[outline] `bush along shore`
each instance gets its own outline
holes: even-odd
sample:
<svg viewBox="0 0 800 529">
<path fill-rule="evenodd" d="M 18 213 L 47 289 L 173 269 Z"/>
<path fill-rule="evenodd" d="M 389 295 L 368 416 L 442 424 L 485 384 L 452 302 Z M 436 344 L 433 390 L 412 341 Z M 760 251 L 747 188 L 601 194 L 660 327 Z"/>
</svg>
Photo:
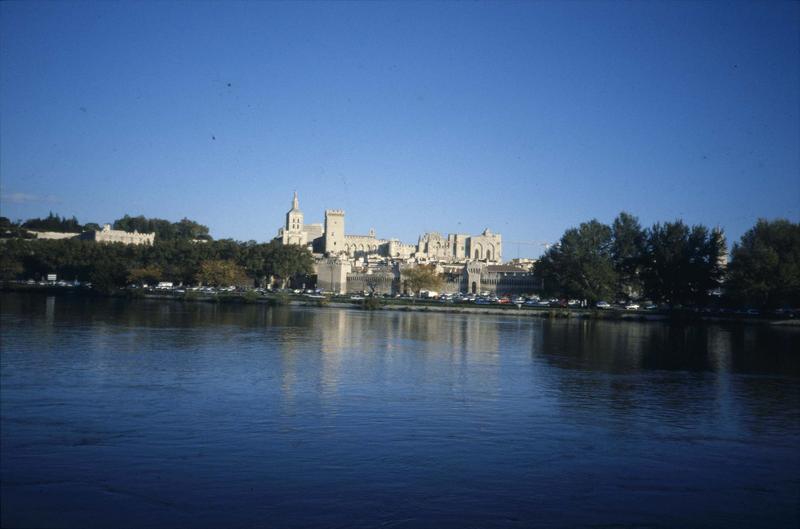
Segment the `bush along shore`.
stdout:
<svg viewBox="0 0 800 529">
<path fill-rule="evenodd" d="M 418 298 L 403 298 L 351 295 L 324 295 L 313 293 L 299 293 L 292 291 L 268 291 L 252 289 L 214 292 L 182 289 L 156 290 L 137 288 L 119 289 L 109 293 L 98 291 L 82 285 L 32 284 L 21 282 L 1 282 L 0 289 L 4 292 L 19 292 L 52 295 L 71 295 L 101 297 L 110 297 L 135 300 L 163 300 L 187 302 L 246 304 L 260 304 L 270 306 L 294 306 L 339 308 L 359 310 L 383 310 L 477 314 L 497 314 L 556 319 L 578 319 L 631 321 L 718 322 L 734 322 L 758 324 L 800 325 L 800 315 L 790 311 L 776 311 L 764 313 L 752 311 L 736 311 L 721 309 L 662 308 L 650 310 L 627 310 L 621 307 L 606 309 L 571 307 L 530 306 L 519 303 L 491 304 L 476 304 L 472 302 Z"/>
</svg>

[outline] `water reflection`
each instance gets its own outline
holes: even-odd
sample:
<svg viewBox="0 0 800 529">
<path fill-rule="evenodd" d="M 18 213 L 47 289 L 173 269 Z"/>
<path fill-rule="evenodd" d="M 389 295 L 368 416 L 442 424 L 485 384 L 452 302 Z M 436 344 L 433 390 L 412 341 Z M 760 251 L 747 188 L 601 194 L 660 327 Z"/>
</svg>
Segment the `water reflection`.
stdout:
<svg viewBox="0 0 800 529">
<path fill-rule="evenodd" d="M 616 322 L 581 320 L 568 322 L 546 322 L 542 327 L 541 344 L 533 348 L 533 354 L 543 353 L 549 362 L 562 368 L 590 369 L 614 373 L 633 373 L 645 370 L 730 371 L 776 373 L 800 376 L 800 357 L 788 353 L 800 344 L 800 329 L 763 326 L 685 325 L 648 322 Z"/>
<path fill-rule="evenodd" d="M 765 431 L 772 421 L 799 417 L 800 389 L 794 382 L 800 374 L 797 351 L 799 333 L 794 329 L 774 329 L 766 327 L 728 327 L 716 325 L 684 325 L 591 321 L 573 322 L 545 322 L 541 329 L 541 342 L 533 344 L 532 355 L 557 368 L 575 371 L 574 375 L 545 378 L 546 383 L 554 384 L 560 405 L 572 415 L 591 421 L 599 409 L 611 405 L 616 411 L 613 419 L 617 427 L 630 428 L 635 422 L 704 431 L 723 436 L 740 430 Z M 640 415 L 658 412 L 657 423 Z M 732 377 L 740 373 L 749 375 L 744 377 Z"/>
<path fill-rule="evenodd" d="M 276 526 L 334 526 L 423 525 L 461 527 L 465 519 L 483 527 L 607 525 L 623 522 L 632 526 L 722 526 L 739 519 L 744 526 L 796 526 L 800 392 L 796 330 L 765 327 L 550 320 L 520 317 L 169 302 L 3 295 L 0 313 L 3 351 L 0 357 L 3 517 L 36 500 L 35 512 L 56 513 L 66 526 L 257 526 L 267 519 Z M 32 493 L 29 484 L 48 483 Z"/>
</svg>

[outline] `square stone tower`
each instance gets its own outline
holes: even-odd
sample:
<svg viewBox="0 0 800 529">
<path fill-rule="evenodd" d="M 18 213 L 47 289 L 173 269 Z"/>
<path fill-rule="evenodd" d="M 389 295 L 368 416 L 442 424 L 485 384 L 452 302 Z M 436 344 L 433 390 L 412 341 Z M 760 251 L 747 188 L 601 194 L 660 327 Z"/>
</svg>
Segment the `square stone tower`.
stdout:
<svg viewBox="0 0 800 529">
<path fill-rule="evenodd" d="M 336 255 L 345 251 L 345 212 L 342 210 L 325 210 L 324 233 L 324 253 L 331 255 Z"/>
</svg>

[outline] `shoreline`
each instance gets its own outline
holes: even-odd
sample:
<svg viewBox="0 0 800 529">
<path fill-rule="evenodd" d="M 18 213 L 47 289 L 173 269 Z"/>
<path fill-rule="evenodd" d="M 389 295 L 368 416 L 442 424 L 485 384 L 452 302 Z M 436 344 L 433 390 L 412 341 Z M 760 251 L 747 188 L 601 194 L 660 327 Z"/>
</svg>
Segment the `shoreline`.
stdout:
<svg viewBox="0 0 800 529">
<path fill-rule="evenodd" d="M 363 301 L 351 300 L 345 296 L 322 299 L 310 299 L 301 294 L 268 294 L 253 296 L 248 293 L 231 293 L 208 295 L 191 292 L 185 294 L 157 293 L 124 290 L 106 294 L 79 287 L 1 284 L 0 292 L 109 298 L 135 300 L 139 299 L 168 301 L 281 306 L 323 307 L 370 311 L 388 310 L 392 311 L 503 315 L 553 319 L 647 322 L 700 323 L 728 323 L 754 325 L 800 326 L 800 319 L 781 319 L 764 316 L 702 314 L 690 311 L 625 311 L 616 309 L 564 308 L 551 307 L 477 306 L 466 304 L 443 303 L 438 301 L 422 300 L 415 301 L 378 298 L 375 306 L 367 306 Z"/>
</svg>

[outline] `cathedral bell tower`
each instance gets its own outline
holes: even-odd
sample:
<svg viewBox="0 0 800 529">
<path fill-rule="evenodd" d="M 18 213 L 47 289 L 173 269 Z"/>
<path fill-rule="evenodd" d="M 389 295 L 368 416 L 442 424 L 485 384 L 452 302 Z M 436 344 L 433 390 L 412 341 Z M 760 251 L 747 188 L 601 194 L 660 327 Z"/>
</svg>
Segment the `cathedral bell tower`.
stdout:
<svg viewBox="0 0 800 529">
<path fill-rule="evenodd" d="M 292 202 L 292 207 L 286 214 L 286 221 L 283 233 L 283 244 L 295 244 L 299 245 L 306 244 L 304 226 L 304 217 L 302 212 L 299 207 L 299 202 L 297 193 L 295 190 Z"/>
</svg>

